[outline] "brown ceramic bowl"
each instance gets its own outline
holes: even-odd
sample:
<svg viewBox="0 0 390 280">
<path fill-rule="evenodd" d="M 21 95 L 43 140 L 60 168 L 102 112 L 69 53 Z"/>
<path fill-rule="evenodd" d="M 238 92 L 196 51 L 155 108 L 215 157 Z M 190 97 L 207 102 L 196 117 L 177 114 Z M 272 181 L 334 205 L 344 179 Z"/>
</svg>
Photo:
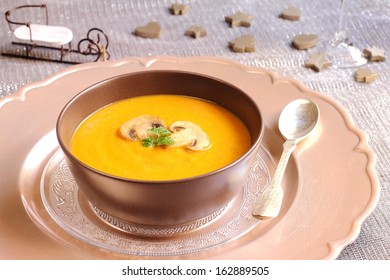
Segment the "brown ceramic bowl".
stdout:
<svg viewBox="0 0 390 280">
<path fill-rule="evenodd" d="M 225 207 L 240 191 L 252 161 L 260 144 L 264 129 L 262 118 L 258 106 L 245 92 L 227 82 L 203 75 L 188 72 L 156 70 L 131 73 L 111 78 L 100 82 L 86 89 L 74 97 L 64 108 L 61 112 L 57 122 L 57 136 L 72 174 L 80 189 L 89 202 L 99 209 L 114 217 L 136 224 L 151 226 L 168 226 L 185 224 L 200 219 L 217 212 Z M 227 166 L 206 174 L 185 179 L 158 181 L 136 180 L 122 178 L 101 172 L 86 165 L 73 156 L 70 150 L 70 145 L 72 134 L 81 122 L 92 113 L 102 107 L 125 98 L 153 94 L 172 94 L 192 96 L 212 101 L 228 109 L 242 120 L 250 132 L 252 144 L 249 150 L 239 159 Z"/>
</svg>

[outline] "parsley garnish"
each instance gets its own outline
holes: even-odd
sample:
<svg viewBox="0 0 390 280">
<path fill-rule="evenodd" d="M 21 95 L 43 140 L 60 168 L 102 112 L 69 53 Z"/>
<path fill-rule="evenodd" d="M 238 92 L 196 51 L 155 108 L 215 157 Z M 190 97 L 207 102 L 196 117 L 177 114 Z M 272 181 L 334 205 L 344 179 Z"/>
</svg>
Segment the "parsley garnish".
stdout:
<svg viewBox="0 0 390 280">
<path fill-rule="evenodd" d="M 172 133 L 164 127 L 160 126 L 161 127 L 155 127 L 148 130 L 149 131 L 155 135 L 142 140 L 142 144 L 144 147 L 159 146 L 166 146 L 170 145 L 174 143 L 174 141 L 170 136 Z"/>
</svg>

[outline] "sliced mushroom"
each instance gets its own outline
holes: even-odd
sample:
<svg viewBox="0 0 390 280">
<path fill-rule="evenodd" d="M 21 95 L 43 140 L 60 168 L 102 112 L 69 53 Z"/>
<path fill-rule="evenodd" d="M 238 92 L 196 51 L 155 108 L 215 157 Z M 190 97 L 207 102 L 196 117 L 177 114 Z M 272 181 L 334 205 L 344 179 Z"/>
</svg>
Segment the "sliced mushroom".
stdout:
<svg viewBox="0 0 390 280">
<path fill-rule="evenodd" d="M 165 127 L 165 122 L 157 116 L 145 114 L 134 118 L 122 124 L 120 128 L 120 132 L 123 137 L 127 139 L 137 141 L 135 140 L 140 140 L 145 139 L 153 135 L 149 130 L 149 129 L 162 126 Z"/>
<path fill-rule="evenodd" d="M 210 148 L 211 144 L 210 140 L 207 134 L 197 125 L 189 121 L 176 121 L 170 125 L 170 129 L 173 133 L 172 132 L 171 139 L 175 142 L 169 147 L 174 147 L 185 146 L 189 149 L 194 151 L 198 151 L 205 150 Z"/>
</svg>

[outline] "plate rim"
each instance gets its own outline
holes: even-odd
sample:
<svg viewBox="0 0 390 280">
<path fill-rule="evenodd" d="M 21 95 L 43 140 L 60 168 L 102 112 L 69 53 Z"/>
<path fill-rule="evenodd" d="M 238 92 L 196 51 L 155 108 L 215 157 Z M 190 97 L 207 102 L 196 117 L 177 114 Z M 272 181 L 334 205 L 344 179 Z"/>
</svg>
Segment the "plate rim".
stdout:
<svg viewBox="0 0 390 280">
<path fill-rule="evenodd" d="M 301 82 L 291 78 L 283 76 L 268 69 L 251 67 L 232 60 L 218 57 L 202 56 L 181 57 L 167 56 L 154 56 L 150 57 L 127 57 L 117 61 L 87 63 L 68 67 L 48 76 L 42 80 L 29 83 L 23 86 L 11 95 L 0 98 L 0 111 L 9 104 L 19 101 L 23 102 L 29 100 L 29 94 L 32 90 L 49 85 L 65 76 L 85 70 L 100 68 L 113 68 L 122 66 L 131 63 L 135 63 L 147 69 L 157 63 L 165 62 L 183 64 L 183 63 L 200 62 L 217 63 L 229 65 L 248 73 L 264 74 L 269 76 L 273 85 L 281 83 L 289 83 L 296 87 L 301 91 L 317 97 L 332 105 L 340 114 L 344 120 L 349 131 L 356 135 L 359 139 L 358 144 L 354 147 L 353 151 L 366 155 L 367 159 L 366 172 L 370 182 L 371 194 L 365 208 L 357 218 L 353 221 L 350 232 L 343 238 L 328 242 L 329 250 L 329 254 L 323 259 L 333 259 L 337 257 L 344 248 L 355 240 L 360 233 L 363 222 L 371 213 L 375 208 L 379 201 L 380 195 L 380 183 L 375 169 L 376 159 L 376 155 L 369 145 L 366 134 L 354 124 L 352 117 L 339 101 L 310 89 Z"/>
</svg>

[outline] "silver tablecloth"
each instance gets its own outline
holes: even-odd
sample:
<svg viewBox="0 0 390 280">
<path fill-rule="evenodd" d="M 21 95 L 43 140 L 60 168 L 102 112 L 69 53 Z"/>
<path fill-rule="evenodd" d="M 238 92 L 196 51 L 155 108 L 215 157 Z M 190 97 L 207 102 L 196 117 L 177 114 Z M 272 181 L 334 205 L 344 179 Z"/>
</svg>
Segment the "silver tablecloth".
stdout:
<svg viewBox="0 0 390 280">
<path fill-rule="evenodd" d="M 98 27 L 106 32 L 110 40 L 109 52 L 113 61 L 126 56 L 137 56 L 141 57 L 159 55 L 184 56 L 216 56 L 231 59 L 252 67 L 263 67 L 300 81 L 314 90 L 337 100 L 350 112 L 356 125 L 368 135 L 369 144 L 377 155 L 376 167 L 381 185 L 381 197 L 377 207 L 364 223 L 360 234 L 356 241 L 346 247 L 339 256 L 339 259 L 390 259 L 390 92 L 388 83 L 390 82 L 390 58 L 383 62 L 371 63 L 367 66 L 378 74 L 378 79 L 372 83 L 364 84 L 355 82 L 353 76 L 355 69 L 338 69 L 330 68 L 318 73 L 302 66 L 308 55 L 306 51 L 297 51 L 291 47 L 291 41 L 294 36 L 301 33 L 318 33 L 321 44 L 330 40 L 336 30 L 340 8 L 340 0 L 315 0 L 311 1 L 289 0 L 270 1 L 262 0 L 215 0 L 177 1 L 190 6 L 190 12 L 184 16 L 172 16 L 168 10 L 175 1 L 163 0 L 146 1 L 142 0 L 107 0 L 103 1 L 85 0 L 47 0 L 49 12 L 49 20 L 51 24 L 69 27 L 77 40 L 82 39 L 89 28 Z M 348 24 L 352 39 L 360 49 L 375 45 L 389 52 L 390 40 L 390 0 L 352 0 L 348 9 Z M 25 84 L 42 79 L 68 66 L 67 64 L 47 62 L 0 56 L 0 97 L 12 94 Z M 226 43 L 243 34 L 251 34 L 255 36 L 257 44 L 257 51 L 250 53 L 233 53 Z M 132 35 L 135 28 L 153 20 L 158 21 L 162 27 L 162 33 L 159 39 L 145 40 Z M 225 16 L 233 14 L 238 11 L 255 15 L 250 28 L 242 27 L 230 28 L 224 20 Z M 13 36 L 3 18 L 0 22 L 0 51 L 8 50 Z M 300 21 L 286 21 L 278 17 L 281 11 L 290 6 L 296 6 L 301 8 L 302 13 Z M 189 25 L 203 25 L 209 34 L 203 38 L 196 40 L 182 35 Z M 41 4 L 36 1 L 24 0 L 0 0 L 0 12 L 4 12 L 16 6 L 26 4 Z"/>
</svg>

